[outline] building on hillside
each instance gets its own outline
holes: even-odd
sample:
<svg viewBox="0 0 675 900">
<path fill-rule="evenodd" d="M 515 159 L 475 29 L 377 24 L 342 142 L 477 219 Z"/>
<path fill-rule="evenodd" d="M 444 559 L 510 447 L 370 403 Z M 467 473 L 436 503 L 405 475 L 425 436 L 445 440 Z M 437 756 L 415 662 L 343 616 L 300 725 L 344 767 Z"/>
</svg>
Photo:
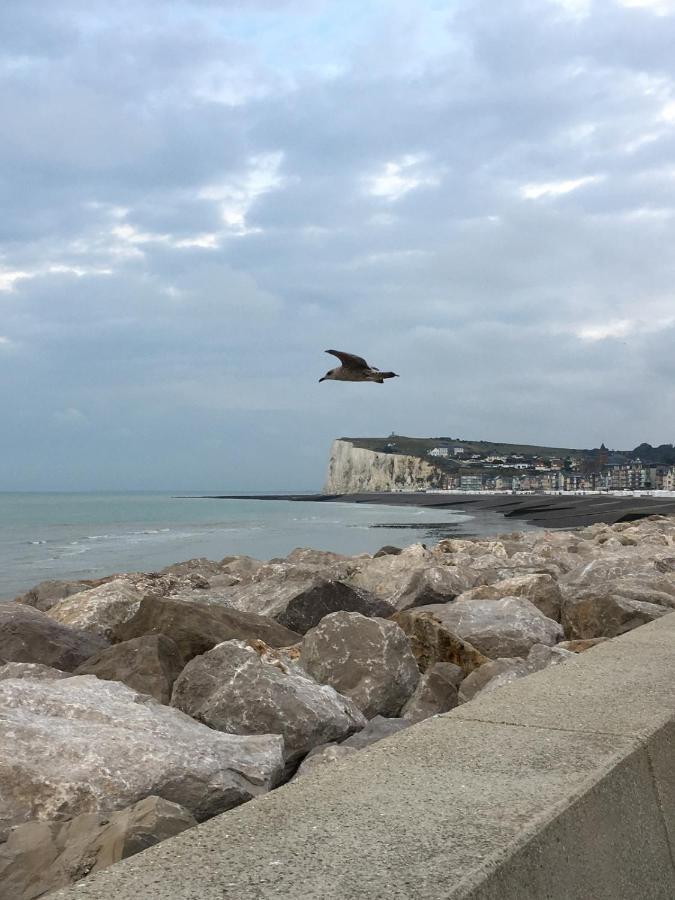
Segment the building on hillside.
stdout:
<svg viewBox="0 0 675 900">
<path fill-rule="evenodd" d="M 479 491 L 483 490 L 483 477 L 479 475 L 474 475 L 468 476 L 463 475 L 460 479 L 460 485 L 462 490 L 473 491 Z"/>
<path fill-rule="evenodd" d="M 460 446 L 456 446 L 452 448 L 453 450 L 454 455 L 457 456 L 464 455 L 465 452 L 465 448 Z"/>
<path fill-rule="evenodd" d="M 447 458 L 449 454 L 449 451 L 447 447 L 442 447 L 438 446 L 440 447 L 435 447 L 427 451 L 428 455 L 435 457 L 442 457 Z"/>
</svg>

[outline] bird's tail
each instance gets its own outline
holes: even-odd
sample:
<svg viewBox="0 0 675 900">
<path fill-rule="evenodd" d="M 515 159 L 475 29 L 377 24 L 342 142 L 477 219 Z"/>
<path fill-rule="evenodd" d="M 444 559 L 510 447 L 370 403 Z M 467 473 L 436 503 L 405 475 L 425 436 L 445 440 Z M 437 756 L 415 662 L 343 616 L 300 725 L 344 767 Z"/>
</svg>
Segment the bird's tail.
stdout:
<svg viewBox="0 0 675 900">
<path fill-rule="evenodd" d="M 382 372 L 378 373 L 380 378 L 384 379 L 396 377 L 400 377 L 395 373 L 391 372 Z"/>
</svg>

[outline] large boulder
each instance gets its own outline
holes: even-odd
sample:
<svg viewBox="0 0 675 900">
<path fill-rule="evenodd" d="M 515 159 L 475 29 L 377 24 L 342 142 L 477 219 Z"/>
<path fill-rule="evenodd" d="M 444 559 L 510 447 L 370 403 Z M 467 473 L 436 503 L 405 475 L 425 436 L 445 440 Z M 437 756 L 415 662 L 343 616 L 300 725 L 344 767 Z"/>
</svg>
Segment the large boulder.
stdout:
<svg viewBox="0 0 675 900">
<path fill-rule="evenodd" d="M 116 639 L 123 641 L 149 634 L 164 634 L 174 640 L 185 662 L 209 650 L 217 644 L 231 639 L 250 640 L 259 639 L 274 647 L 291 646 L 300 640 L 300 635 L 266 617 L 230 608 L 221 604 L 168 598 L 146 597 L 141 603 L 135 616 L 116 630 Z"/>
<path fill-rule="evenodd" d="M 0 682 L 0 798 L 0 842 L 9 827 L 34 819 L 62 821 L 85 812 L 108 813 L 130 805 L 152 794 L 185 806 L 199 822 L 275 787 L 282 771 L 283 741 L 276 735 L 243 736 L 214 732 L 187 716 L 117 682 L 99 680 L 92 676 L 76 676 L 60 680 L 8 680 Z"/>
<path fill-rule="evenodd" d="M 399 584 L 397 588 L 387 599 L 398 610 L 448 602 L 454 599 L 476 583 L 476 574 L 468 568 L 448 566 L 426 566 L 411 571 Z"/>
<path fill-rule="evenodd" d="M 526 660 L 521 658 L 512 657 L 491 660 L 471 673 L 462 683 L 459 689 L 458 699 L 460 703 L 468 702 L 479 693 L 494 690 L 509 683 L 514 680 L 527 676 L 530 672 Z"/>
<path fill-rule="evenodd" d="M 66 671 L 71 671 L 95 653 L 107 646 L 107 642 L 102 638 L 79 631 L 55 621 L 45 613 L 26 605 L 9 601 L 0 603 L 0 657 L 7 662 L 23 662 L 38 663 Z"/>
<path fill-rule="evenodd" d="M 248 643 L 233 640 L 222 643 L 188 663 L 174 685 L 172 705 L 214 729 L 232 734 L 279 734 L 283 736 L 286 756 L 290 762 L 306 754 L 316 745 L 342 739 L 366 724 L 366 719 L 354 703 L 327 685 L 320 685 L 282 656 L 261 642 Z"/>
<path fill-rule="evenodd" d="M 313 574 L 296 576 L 281 573 L 266 578 L 261 581 L 253 581 L 234 588 L 228 595 L 227 602 L 235 609 L 269 617 L 286 627 L 302 634 L 317 624 L 327 614 L 342 610 L 359 612 L 367 616 L 389 616 L 393 611 L 392 606 L 365 592 L 339 581 Z"/>
<path fill-rule="evenodd" d="M 562 622 L 567 639 L 584 639 L 602 637 L 614 637 L 661 617 L 673 611 L 670 607 L 628 598 L 614 592 L 611 583 L 605 586 L 601 585 L 580 591 L 564 600 L 562 610 Z"/>
<path fill-rule="evenodd" d="M 148 634 L 109 647 L 87 660 L 75 670 L 75 675 L 94 675 L 101 679 L 121 682 L 141 693 L 149 694 L 162 703 L 166 704 L 170 702 L 173 684 L 184 666 L 185 662 L 175 642 L 164 634 Z"/>
<path fill-rule="evenodd" d="M 70 677 L 70 673 L 48 666 L 39 663 L 11 662 L 0 666 L 0 681 L 10 679 L 20 679 L 27 678 L 35 680 L 43 680 L 60 679 Z"/>
<path fill-rule="evenodd" d="M 438 607 L 434 606 L 430 607 L 422 607 L 401 611 L 393 617 L 408 636 L 420 670 L 424 672 L 437 662 L 450 662 L 461 668 L 466 675 L 487 661 L 487 657 L 471 644 L 458 636 L 434 611 Z"/>
<path fill-rule="evenodd" d="M 414 723 L 434 715 L 449 711 L 458 705 L 458 689 L 464 678 L 464 673 L 460 667 L 448 662 L 439 662 L 430 667 L 422 676 L 413 694 L 404 706 L 401 712 L 402 717 Z"/>
<path fill-rule="evenodd" d="M 526 659 L 518 658 L 500 658 L 492 660 L 473 672 L 470 676 L 463 681 L 459 690 L 459 702 L 464 703 L 471 699 L 478 693 L 493 691 L 513 681 L 553 665 L 557 665 L 574 658 L 576 654 L 558 646 L 553 647 L 541 644 L 534 644 L 530 650 Z"/>
<path fill-rule="evenodd" d="M 348 756 L 358 752 L 357 748 L 345 746 L 341 744 L 329 743 L 314 748 L 305 758 L 298 768 L 295 774 L 291 780 L 295 780 L 313 772 L 323 770 L 331 766 L 335 763 Z"/>
<path fill-rule="evenodd" d="M 60 887 L 66 886 L 197 824 L 190 812 L 182 806 L 151 795 L 128 808 L 110 814 L 84 813 L 66 822 L 54 821 L 31 821 L 10 830 L 7 842 L 0 845 L 0 897 L 16 900 L 32 900 Z"/>
<path fill-rule="evenodd" d="M 217 562 L 203 557 L 198 558 L 194 558 L 170 565 L 161 570 L 161 574 L 165 574 L 181 576 L 196 574 L 210 581 L 210 576 L 217 576 L 223 574 L 222 566 Z"/>
<path fill-rule="evenodd" d="M 378 715 L 371 719 L 364 728 L 345 740 L 340 746 L 346 748 L 363 749 L 383 739 L 391 736 L 409 727 L 413 724 L 410 720 L 403 718 L 386 718 Z"/>
<path fill-rule="evenodd" d="M 101 580 L 71 581 L 48 580 L 41 582 L 22 595 L 16 597 L 15 602 L 23 603 L 44 612 L 48 611 L 58 601 L 72 595 L 99 585 L 108 579 Z"/>
<path fill-rule="evenodd" d="M 169 575 L 139 574 L 132 574 L 117 577 L 97 587 L 75 594 L 56 603 L 47 614 L 54 620 L 78 629 L 112 640 L 117 629 L 132 618 L 138 609 L 142 599 L 147 596 L 164 596 L 185 586 L 177 577 Z"/>
<path fill-rule="evenodd" d="M 458 600 L 453 603 L 427 606 L 408 611 L 412 614 L 429 613 L 450 632 L 470 644 L 480 652 L 490 658 L 525 656 L 534 643 L 553 645 L 563 638 L 562 628 L 558 623 L 546 617 L 531 603 L 523 597 L 505 597 L 497 600 Z"/>
<path fill-rule="evenodd" d="M 510 596 L 524 597 L 528 600 L 547 617 L 556 621 L 560 621 L 562 603 L 563 599 L 561 591 L 557 583 L 550 574 L 525 574 L 510 577 L 488 585 L 484 585 L 471 589 L 460 595 L 457 599 L 463 600 L 474 599 L 499 599 Z"/>
<path fill-rule="evenodd" d="M 378 714 L 388 717 L 397 716 L 403 705 L 413 692 L 419 679 L 419 670 L 406 635 L 395 622 L 379 618 L 369 618 L 355 612 L 340 611 L 325 616 L 317 626 L 306 633 L 301 646 L 300 664 L 318 682 L 331 685 L 337 692 L 350 697 L 368 719 Z"/>
</svg>

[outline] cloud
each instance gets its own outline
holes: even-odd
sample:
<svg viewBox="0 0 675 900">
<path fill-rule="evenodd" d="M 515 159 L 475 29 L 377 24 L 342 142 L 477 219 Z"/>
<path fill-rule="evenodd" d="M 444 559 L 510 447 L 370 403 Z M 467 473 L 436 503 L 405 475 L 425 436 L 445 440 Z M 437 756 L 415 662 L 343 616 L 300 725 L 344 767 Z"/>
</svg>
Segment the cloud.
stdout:
<svg viewBox="0 0 675 900">
<path fill-rule="evenodd" d="M 0 221 L 0 404 L 8 463 L 1 487 L 60 487 L 95 486 L 176 488 L 239 483 L 253 488 L 314 487 L 322 482 L 328 446 L 336 434 L 410 433 L 621 446 L 672 439 L 665 424 L 675 415 L 672 362 L 675 213 L 675 61 L 675 16 L 668 3 L 515 0 L 503 5 L 477 0 L 456 4 L 275 2 L 87 3 L 70 0 L 57 5 L 9 0 L 1 6 L 0 157 L 6 215 Z M 394 386 L 320 385 L 326 346 L 339 346 L 402 374 Z"/>
</svg>

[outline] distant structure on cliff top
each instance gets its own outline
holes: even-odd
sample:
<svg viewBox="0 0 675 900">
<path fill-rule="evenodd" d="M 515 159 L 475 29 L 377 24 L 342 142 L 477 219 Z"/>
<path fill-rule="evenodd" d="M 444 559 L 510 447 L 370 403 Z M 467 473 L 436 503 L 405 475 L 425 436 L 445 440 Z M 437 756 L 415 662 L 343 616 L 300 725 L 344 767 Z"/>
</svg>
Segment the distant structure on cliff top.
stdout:
<svg viewBox="0 0 675 900">
<path fill-rule="evenodd" d="M 385 438 L 339 438 L 332 445 L 325 491 L 331 493 L 455 489 L 471 491 L 492 490 L 501 491 L 654 490 L 675 491 L 675 448 L 671 443 L 655 447 L 644 443 L 632 450 L 612 451 L 603 442 L 599 448 L 583 449 L 475 441 L 447 437 L 415 438 L 392 434 Z"/>
</svg>

